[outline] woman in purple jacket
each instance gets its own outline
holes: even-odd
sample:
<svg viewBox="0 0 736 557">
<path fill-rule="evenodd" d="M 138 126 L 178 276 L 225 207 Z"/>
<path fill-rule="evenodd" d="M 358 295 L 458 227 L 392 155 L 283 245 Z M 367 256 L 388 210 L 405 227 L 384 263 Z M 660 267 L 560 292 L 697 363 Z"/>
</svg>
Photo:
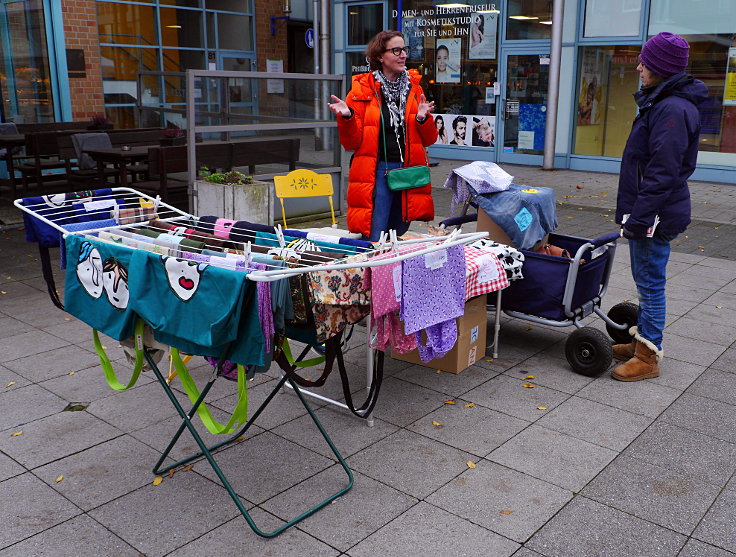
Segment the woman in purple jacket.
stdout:
<svg viewBox="0 0 736 557">
<path fill-rule="evenodd" d="M 627 361 L 613 369 L 612 376 L 620 381 L 635 381 L 659 376 L 659 363 L 663 357 L 662 342 L 665 319 L 665 297 L 666 267 L 670 252 L 670 242 L 690 224 L 690 198 L 687 180 L 696 167 L 700 126 L 700 118 L 697 106 L 707 98 L 707 87 L 684 72 L 688 62 L 689 44 L 679 35 L 662 32 L 647 41 L 640 54 L 637 69 L 640 73 L 641 89 L 633 95 L 640 111 L 635 119 L 622 158 L 615 221 L 622 225 L 622 234 L 629 242 L 632 275 L 637 287 L 640 308 L 637 327 L 631 327 L 634 338 L 630 344 L 620 344 L 613 347 L 614 358 Z"/>
</svg>

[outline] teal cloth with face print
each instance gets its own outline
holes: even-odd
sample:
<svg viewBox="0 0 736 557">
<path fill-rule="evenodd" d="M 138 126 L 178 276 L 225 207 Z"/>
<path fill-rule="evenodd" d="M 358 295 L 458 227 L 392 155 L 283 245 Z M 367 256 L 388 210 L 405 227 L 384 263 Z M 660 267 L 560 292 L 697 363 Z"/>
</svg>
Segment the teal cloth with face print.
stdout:
<svg viewBox="0 0 736 557">
<path fill-rule="evenodd" d="M 136 315 L 130 304 L 129 286 L 130 276 L 130 261 L 134 251 L 122 246 L 85 238 L 77 235 L 69 235 L 66 239 L 65 246 L 67 263 L 64 298 L 65 311 L 103 333 L 117 340 L 123 340 L 131 337 L 134 330 Z"/>
<path fill-rule="evenodd" d="M 136 312 L 153 330 L 155 339 L 189 354 L 220 357 L 228 343 L 232 343 L 230 355 L 225 357 L 236 363 L 247 365 L 262 365 L 265 342 L 258 317 L 256 284 L 246 278 L 246 273 L 136 250 L 130 263 L 133 270 L 130 286 L 131 305 Z"/>
</svg>

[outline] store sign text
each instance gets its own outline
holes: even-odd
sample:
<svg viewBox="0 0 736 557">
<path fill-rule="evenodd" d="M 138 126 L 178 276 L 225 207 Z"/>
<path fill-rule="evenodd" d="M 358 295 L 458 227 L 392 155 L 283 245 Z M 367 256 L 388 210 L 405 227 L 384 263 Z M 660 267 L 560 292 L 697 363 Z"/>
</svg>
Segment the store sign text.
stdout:
<svg viewBox="0 0 736 557">
<path fill-rule="evenodd" d="M 414 36 L 447 36 L 468 35 L 471 15 L 461 15 L 476 12 L 487 12 L 496 11 L 495 4 L 479 4 L 481 5 L 446 8 L 439 6 L 427 9 L 402 11 L 402 19 L 409 18 L 415 18 Z M 393 10 L 392 17 L 396 18 L 398 14 L 397 10 Z M 452 26 L 455 28 L 441 28 Z"/>
</svg>

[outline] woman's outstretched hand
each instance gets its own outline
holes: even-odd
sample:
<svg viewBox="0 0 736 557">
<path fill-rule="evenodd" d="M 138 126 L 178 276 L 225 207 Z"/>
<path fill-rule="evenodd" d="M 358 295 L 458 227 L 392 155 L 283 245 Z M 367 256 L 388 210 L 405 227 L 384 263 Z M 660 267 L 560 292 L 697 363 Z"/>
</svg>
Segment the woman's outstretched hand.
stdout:
<svg viewBox="0 0 736 557">
<path fill-rule="evenodd" d="M 427 102 L 425 95 L 421 93 L 420 101 L 418 105 L 417 120 L 424 121 L 429 113 L 433 111 L 435 106 L 434 101 Z"/>
<path fill-rule="evenodd" d="M 332 103 L 327 103 L 330 110 L 337 116 L 349 117 L 351 115 L 351 111 L 346 103 L 338 97 L 334 95 L 331 95 Z"/>
</svg>

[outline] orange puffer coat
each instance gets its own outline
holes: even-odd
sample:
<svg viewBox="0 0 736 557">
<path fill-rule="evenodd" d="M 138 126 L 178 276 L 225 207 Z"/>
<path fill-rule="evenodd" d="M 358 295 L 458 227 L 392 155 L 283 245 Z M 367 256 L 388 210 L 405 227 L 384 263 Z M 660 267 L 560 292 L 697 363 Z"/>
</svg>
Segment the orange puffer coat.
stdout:
<svg viewBox="0 0 736 557">
<path fill-rule="evenodd" d="M 379 84 L 371 72 L 354 76 L 351 89 L 345 101 L 355 113 L 349 118 L 337 117 L 341 143 L 346 150 L 355 151 L 349 173 L 347 224 L 350 231 L 370 235 L 376 169 L 381 128 L 380 108 L 382 100 Z M 418 85 L 421 77 L 416 70 L 409 70 L 409 78 L 412 85 L 407 99 L 405 116 L 406 128 L 406 146 L 402 151 L 408 154 L 403 166 L 413 166 L 427 163 L 425 147 L 434 143 L 437 138 L 437 131 L 431 113 L 421 125 L 416 119 L 422 88 Z M 435 217 L 430 185 L 401 192 L 403 222 L 409 222 L 414 220 L 429 221 Z"/>
</svg>

